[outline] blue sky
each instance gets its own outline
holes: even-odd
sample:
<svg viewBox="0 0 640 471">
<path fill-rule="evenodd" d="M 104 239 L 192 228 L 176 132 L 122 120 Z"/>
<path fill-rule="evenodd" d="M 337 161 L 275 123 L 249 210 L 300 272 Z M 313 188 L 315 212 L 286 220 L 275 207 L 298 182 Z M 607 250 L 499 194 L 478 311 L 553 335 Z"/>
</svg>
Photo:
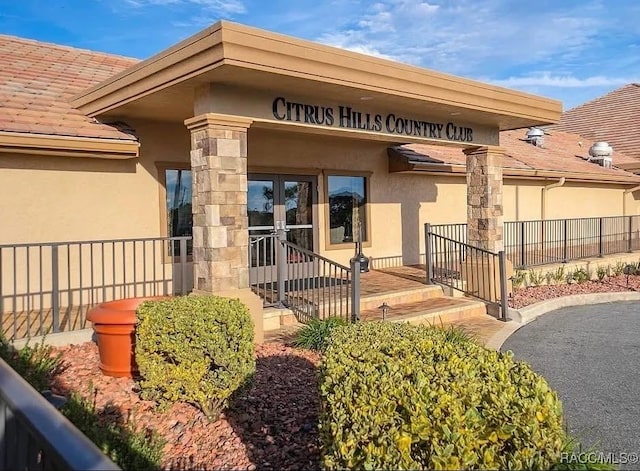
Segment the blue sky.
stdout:
<svg viewBox="0 0 640 471">
<path fill-rule="evenodd" d="M 146 58 L 195 33 L 222 18 L 347 49 L 371 54 L 559 99 L 568 109 L 628 83 L 640 81 L 640 4 L 635 0 L 428 0 L 186 0 L 0 0 L 0 33 L 15 35 L 140 58 Z"/>
</svg>

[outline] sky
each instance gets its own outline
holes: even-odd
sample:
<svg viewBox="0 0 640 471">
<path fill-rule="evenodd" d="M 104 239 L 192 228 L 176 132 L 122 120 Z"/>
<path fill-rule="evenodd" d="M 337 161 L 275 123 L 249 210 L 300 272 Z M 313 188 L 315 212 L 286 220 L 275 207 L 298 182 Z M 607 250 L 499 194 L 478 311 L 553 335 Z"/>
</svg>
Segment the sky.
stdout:
<svg viewBox="0 0 640 471">
<path fill-rule="evenodd" d="M 378 0 L 0 0 L 0 34 L 7 34 L 144 59 L 203 29 L 221 18 L 354 51 L 365 53 L 557 99 L 563 102 L 564 109 L 569 109 L 631 82 L 640 82 L 640 0 Z"/>
</svg>

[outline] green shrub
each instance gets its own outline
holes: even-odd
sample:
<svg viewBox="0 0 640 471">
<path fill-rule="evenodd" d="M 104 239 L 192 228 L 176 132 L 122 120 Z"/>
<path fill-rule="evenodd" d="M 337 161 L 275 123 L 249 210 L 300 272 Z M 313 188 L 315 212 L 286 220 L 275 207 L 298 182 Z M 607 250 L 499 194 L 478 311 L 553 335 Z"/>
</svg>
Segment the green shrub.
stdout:
<svg viewBox="0 0 640 471">
<path fill-rule="evenodd" d="M 523 286 L 526 280 L 527 276 L 526 272 L 522 270 L 518 269 L 517 268 L 511 278 L 512 284 L 513 289 L 516 290 Z"/>
<path fill-rule="evenodd" d="M 563 265 L 559 267 L 553 272 L 553 279 L 555 283 L 555 284 L 559 284 L 563 282 L 565 279 L 565 266 Z"/>
<path fill-rule="evenodd" d="M 109 407 L 102 411 L 97 411 L 95 405 L 74 392 L 62 409 L 62 413 L 108 457 L 124 470 L 153 470 L 160 469 L 164 440 L 154 431 L 135 431 L 135 425 L 127 418 L 119 417 L 117 421 L 101 419 L 101 415 L 113 416 Z"/>
<path fill-rule="evenodd" d="M 621 261 L 618 261 L 613 268 L 613 272 L 615 276 L 619 276 L 623 274 L 624 274 L 625 263 Z"/>
<path fill-rule="evenodd" d="M 34 346 L 26 345 L 20 349 L 15 349 L 0 332 L 0 357 L 32 386 L 35 390 L 42 391 L 48 389 L 51 378 L 62 369 L 62 363 L 61 354 L 54 354 L 52 347 L 44 344 L 44 341 Z"/>
<path fill-rule="evenodd" d="M 296 347 L 309 349 L 321 352 L 325 350 L 331 333 L 336 327 L 347 325 L 347 321 L 338 317 L 330 317 L 324 320 L 316 319 L 312 319 L 309 323 L 299 330 L 294 341 Z"/>
<path fill-rule="evenodd" d="M 186 402 L 198 407 L 211 419 L 215 419 L 221 410 L 227 406 L 231 396 L 250 381 L 255 370 L 254 326 L 247 307 L 238 300 L 211 296 L 186 296 L 164 300 L 144 302 L 137 310 L 138 320 L 136 331 L 136 358 L 141 376 L 140 385 L 143 398 L 153 400 L 166 407 L 176 402 Z"/>
<path fill-rule="evenodd" d="M 545 278 L 542 272 L 536 272 L 535 270 L 531 269 L 529 272 L 529 279 L 530 283 L 534 286 L 541 286 Z"/>
<path fill-rule="evenodd" d="M 596 270 L 596 274 L 599 281 L 603 281 L 606 276 L 608 275 L 609 269 L 611 267 L 598 266 Z"/>
<path fill-rule="evenodd" d="M 320 368 L 320 430 L 323 464 L 328 469 L 547 469 L 559 460 L 566 438 L 562 420 L 561 403 L 546 381 L 523 362 L 514 361 L 511 355 L 489 350 L 471 341 L 448 342 L 446 331 L 431 327 L 384 323 L 360 323 L 335 329 Z"/>
<path fill-rule="evenodd" d="M 591 271 L 586 269 L 582 267 L 578 268 L 576 268 L 572 274 L 572 278 L 575 282 L 579 283 L 583 283 L 591 280 L 592 276 L 592 275 Z"/>
</svg>

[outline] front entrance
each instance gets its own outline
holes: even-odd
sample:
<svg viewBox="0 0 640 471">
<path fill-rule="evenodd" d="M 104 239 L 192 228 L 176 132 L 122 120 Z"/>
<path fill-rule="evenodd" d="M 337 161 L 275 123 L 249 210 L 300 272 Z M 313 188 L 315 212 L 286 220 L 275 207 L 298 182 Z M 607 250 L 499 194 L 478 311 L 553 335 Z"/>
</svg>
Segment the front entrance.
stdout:
<svg viewBox="0 0 640 471">
<path fill-rule="evenodd" d="M 250 281 L 254 289 L 264 298 L 267 305 L 275 302 L 277 271 L 276 266 L 275 233 L 277 229 L 285 229 L 287 241 L 309 251 L 317 251 L 317 180 L 315 176 L 260 174 L 249 174 L 247 207 L 249 224 L 250 250 Z M 288 263 L 296 263 L 302 260 L 292 260 Z"/>
<path fill-rule="evenodd" d="M 277 228 L 287 229 L 287 240 L 307 250 L 315 251 L 317 243 L 315 217 L 315 210 L 317 203 L 317 181 L 315 176 L 250 174 L 248 181 L 248 202 L 249 236 L 274 233 Z"/>
</svg>

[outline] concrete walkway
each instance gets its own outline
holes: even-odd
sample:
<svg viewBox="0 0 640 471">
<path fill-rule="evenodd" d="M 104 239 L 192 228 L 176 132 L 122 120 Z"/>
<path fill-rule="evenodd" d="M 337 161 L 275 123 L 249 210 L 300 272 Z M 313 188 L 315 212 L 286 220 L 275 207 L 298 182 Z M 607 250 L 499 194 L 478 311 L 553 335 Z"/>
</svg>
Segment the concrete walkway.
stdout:
<svg viewBox="0 0 640 471">
<path fill-rule="evenodd" d="M 619 459 L 624 452 L 631 457 L 631 462 L 617 464 L 618 469 L 639 469 L 638 456 L 640 450 L 640 302 L 620 302 L 613 303 L 563 308 L 543 316 L 521 328 L 510 336 L 502 346 L 501 351 L 512 350 L 516 358 L 530 363 L 536 371 L 543 375 L 558 393 L 563 402 L 570 433 L 586 447 L 592 446 Z"/>
</svg>

